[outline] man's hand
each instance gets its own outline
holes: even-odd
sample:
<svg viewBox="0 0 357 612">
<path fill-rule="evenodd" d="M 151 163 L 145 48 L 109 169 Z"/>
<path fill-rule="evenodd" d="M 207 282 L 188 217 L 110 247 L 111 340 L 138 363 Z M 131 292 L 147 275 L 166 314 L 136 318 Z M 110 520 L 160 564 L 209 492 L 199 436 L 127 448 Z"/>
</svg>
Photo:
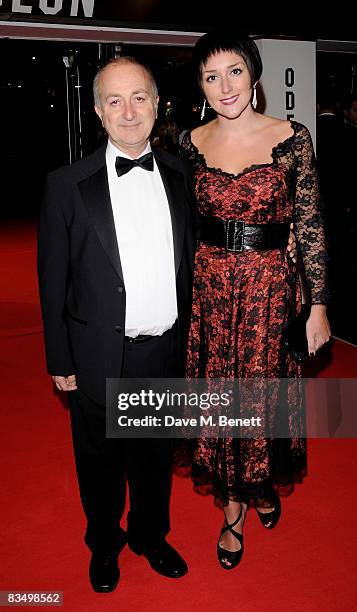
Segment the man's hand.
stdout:
<svg viewBox="0 0 357 612">
<path fill-rule="evenodd" d="M 77 389 L 76 380 L 76 376 L 74 375 L 70 375 L 66 377 L 62 376 L 52 376 L 52 378 L 58 390 L 63 391 L 73 391 Z"/>
<path fill-rule="evenodd" d="M 294 263 L 296 263 L 297 259 L 297 255 L 296 242 L 295 234 L 293 233 L 294 225 L 292 222 L 290 225 L 290 231 L 288 243 L 287 250 Z"/>
</svg>

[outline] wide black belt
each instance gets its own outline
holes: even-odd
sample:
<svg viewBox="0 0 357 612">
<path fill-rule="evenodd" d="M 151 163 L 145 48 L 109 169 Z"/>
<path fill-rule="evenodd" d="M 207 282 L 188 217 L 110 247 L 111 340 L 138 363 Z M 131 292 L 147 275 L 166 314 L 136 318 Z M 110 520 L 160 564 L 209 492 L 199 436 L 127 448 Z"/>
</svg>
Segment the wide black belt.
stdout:
<svg viewBox="0 0 357 612">
<path fill-rule="evenodd" d="M 248 224 L 243 221 L 234 219 L 223 220 L 213 217 L 205 217 L 200 217 L 200 240 L 213 246 L 222 247 L 231 252 L 241 252 L 247 250 L 266 250 L 284 248 L 287 246 L 289 234 L 289 223 Z"/>
</svg>

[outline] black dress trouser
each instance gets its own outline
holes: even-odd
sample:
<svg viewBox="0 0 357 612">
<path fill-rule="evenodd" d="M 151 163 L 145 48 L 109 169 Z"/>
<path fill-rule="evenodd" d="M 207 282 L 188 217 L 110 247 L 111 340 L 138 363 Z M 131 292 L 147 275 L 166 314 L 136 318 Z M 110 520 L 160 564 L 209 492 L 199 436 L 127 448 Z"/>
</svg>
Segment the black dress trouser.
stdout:
<svg viewBox="0 0 357 612">
<path fill-rule="evenodd" d="M 132 542 L 144 546 L 149 546 L 160 538 L 164 538 L 170 530 L 169 507 L 171 484 L 172 440 L 166 439 L 120 439 L 106 438 L 105 407 L 96 403 L 79 389 L 69 394 L 73 442 L 80 495 L 87 522 L 85 541 L 91 551 L 119 552 L 126 540 L 125 532 L 120 526 L 120 520 L 124 512 L 126 484 L 127 479 L 129 488 L 130 510 L 128 516 L 128 536 Z M 124 361 L 122 378 L 173 378 L 177 376 L 178 368 L 178 347 L 177 324 L 163 335 L 150 338 L 141 343 L 125 343 Z"/>
</svg>

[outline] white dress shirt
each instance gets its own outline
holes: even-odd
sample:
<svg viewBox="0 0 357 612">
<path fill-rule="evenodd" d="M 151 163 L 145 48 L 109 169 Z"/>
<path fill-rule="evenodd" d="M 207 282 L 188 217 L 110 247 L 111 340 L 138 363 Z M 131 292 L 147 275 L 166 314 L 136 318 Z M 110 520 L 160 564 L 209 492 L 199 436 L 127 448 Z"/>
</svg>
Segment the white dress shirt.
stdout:
<svg viewBox="0 0 357 612">
<path fill-rule="evenodd" d="M 108 141 L 106 159 L 110 195 L 126 293 L 126 310 L 125 335 L 135 337 L 140 334 L 151 335 L 161 335 L 171 328 L 177 318 L 176 284 L 171 216 L 166 194 L 159 170 L 154 159 L 154 172 L 135 167 L 119 178 L 116 173 L 115 164 L 116 156 L 129 157 Z M 151 151 L 150 142 L 148 144 L 141 156 Z"/>
</svg>

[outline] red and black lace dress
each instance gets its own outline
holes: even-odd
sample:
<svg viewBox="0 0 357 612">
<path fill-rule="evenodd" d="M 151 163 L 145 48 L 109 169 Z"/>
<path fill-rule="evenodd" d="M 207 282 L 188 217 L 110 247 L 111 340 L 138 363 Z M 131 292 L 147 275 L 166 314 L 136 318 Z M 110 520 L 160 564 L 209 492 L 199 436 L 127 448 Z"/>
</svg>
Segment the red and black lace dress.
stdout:
<svg viewBox="0 0 357 612">
<path fill-rule="evenodd" d="M 199 241 L 195 262 L 192 316 L 188 344 L 187 377 L 224 378 L 292 378 L 301 376 L 300 369 L 283 347 L 282 330 L 300 308 L 300 286 L 296 267 L 284 249 L 233 253 Z M 325 239 L 313 148 L 310 135 L 306 127 L 296 122 L 291 122 L 293 134 L 273 149 L 271 163 L 250 166 L 237 175 L 207 166 L 205 159 L 192 142 L 188 132 L 182 141 L 182 154 L 194 165 L 197 214 L 222 219 L 238 219 L 250 224 L 261 224 L 293 222 L 312 304 L 326 304 L 327 296 Z M 218 504 L 227 504 L 229 500 L 248 501 L 257 505 L 270 505 L 274 488 L 281 494 L 288 494 L 306 473 L 306 440 L 301 437 L 301 429 L 294 424 L 289 438 L 220 439 L 206 437 L 195 441 L 192 474 L 196 490 L 201 493 L 213 493 Z"/>
</svg>

